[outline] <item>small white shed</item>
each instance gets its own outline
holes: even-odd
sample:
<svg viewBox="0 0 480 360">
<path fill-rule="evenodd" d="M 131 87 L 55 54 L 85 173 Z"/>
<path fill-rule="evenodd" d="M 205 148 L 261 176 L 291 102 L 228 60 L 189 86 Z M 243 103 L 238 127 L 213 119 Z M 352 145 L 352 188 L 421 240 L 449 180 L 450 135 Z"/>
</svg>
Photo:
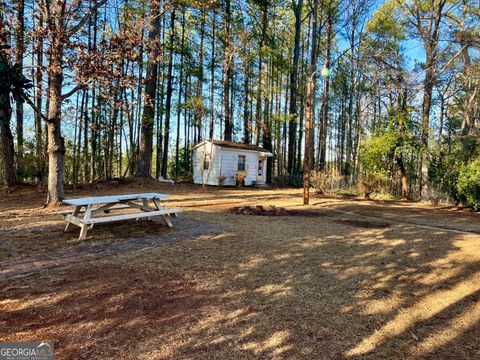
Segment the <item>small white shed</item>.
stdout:
<svg viewBox="0 0 480 360">
<path fill-rule="evenodd" d="M 193 180 L 195 184 L 219 185 L 219 178 L 224 177 L 225 179 L 223 184 L 227 186 L 235 186 L 238 173 L 244 171 L 248 174 L 245 179 L 245 186 L 266 184 L 267 158 L 274 156 L 270 152 L 257 146 L 226 141 L 211 140 L 213 141 L 204 141 L 193 147 Z"/>
</svg>

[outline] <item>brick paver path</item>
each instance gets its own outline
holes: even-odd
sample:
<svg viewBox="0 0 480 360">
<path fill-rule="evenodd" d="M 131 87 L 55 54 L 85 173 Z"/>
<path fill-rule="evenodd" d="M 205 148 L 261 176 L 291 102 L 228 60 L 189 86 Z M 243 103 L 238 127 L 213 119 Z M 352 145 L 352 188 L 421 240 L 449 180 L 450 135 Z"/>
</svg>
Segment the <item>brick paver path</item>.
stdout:
<svg viewBox="0 0 480 360">
<path fill-rule="evenodd" d="M 102 244 L 91 246 L 75 246 L 57 251 L 37 255 L 25 258 L 15 258 L 12 260 L 0 262 L 0 281 L 15 277 L 27 275 L 48 269 L 65 266 L 73 264 L 103 257 L 122 254 L 133 251 L 154 248 L 161 245 L 195 238 L 206 235 L 223 232 L 227 230 L 225 227 L 203 222 L 180 219 L 172 219 L 175 229 L 181 228 L 177 231 L 164 233 L 159 233 L 158 236 L 146 238 L 138 238 L 124 243 L 116 244 Z"/>
</svg>

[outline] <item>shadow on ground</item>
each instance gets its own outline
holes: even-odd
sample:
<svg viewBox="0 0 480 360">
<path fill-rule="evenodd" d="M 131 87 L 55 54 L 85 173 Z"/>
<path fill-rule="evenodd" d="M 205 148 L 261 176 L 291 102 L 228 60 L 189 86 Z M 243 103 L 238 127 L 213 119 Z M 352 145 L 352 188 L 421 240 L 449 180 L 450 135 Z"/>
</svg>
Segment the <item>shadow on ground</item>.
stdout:
<svg viewBox="0 0 480 360">
<path fill-rule="evenodd" d="M 359 227 L 354 217 L 339 215 L 320 217 L 260 217 L 238 216 L 217 212 L 192 211 L 183 215 L 193 220 L 201 219 L 230 227 L 232 231 L 213 236 L 207 236 L 111 259 L 93 262 L 3 283 L 0 305 L 0 340 L 54 340 L 59 358 L 92 359 L 210 358 L 385 359 L 399 358 L 416 359 L 472 359 L 480 357 L 480 346 L 477 340 L 480 333 L 480 238 L 404 225 Z"/>
</svg>

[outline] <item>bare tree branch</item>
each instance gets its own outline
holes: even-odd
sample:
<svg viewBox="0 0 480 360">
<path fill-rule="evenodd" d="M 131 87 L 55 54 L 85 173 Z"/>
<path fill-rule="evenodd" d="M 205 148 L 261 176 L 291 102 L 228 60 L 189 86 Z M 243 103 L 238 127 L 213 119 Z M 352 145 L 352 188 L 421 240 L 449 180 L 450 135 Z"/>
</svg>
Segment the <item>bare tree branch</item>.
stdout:
<svg viewBox="0 0 480 360">
<path fill-rule="evenodd" d="M 48 123 L 49 121 L 47 117 L 42 113 L 30 99 L 27 95 L 22 96 L 22 97 L 25 102 L 30 105 L 35 112 L 38 113 L 43 120 Z"/>
<path fill-rule="evenodd" d="M 72 35 L 79 31 L 89 19 L 95 11 L 105 4 L 107 0 L 101 0 L 95 4 L 84 16 L 78 23 L 67 30 L 68 35 Z"/>
<path fill-rule="evenodd" d="M 78 91 L 83 89 L 87 86 L 85 85 L 78 85 L 73 88 L 73 89 L 68 92 L 64 94 L 62 94 L 62 99 L 64 100 L 68 98 L 74 94 Z"/>
</svg>

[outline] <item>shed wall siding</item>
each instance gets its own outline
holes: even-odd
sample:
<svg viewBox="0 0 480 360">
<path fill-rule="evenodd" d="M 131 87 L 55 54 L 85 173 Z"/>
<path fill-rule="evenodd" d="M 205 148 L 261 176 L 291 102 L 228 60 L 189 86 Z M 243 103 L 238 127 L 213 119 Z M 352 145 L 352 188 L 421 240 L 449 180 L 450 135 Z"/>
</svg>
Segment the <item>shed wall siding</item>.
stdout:
<svg viewBox="0 0 480 360">
<path fill-rule="evenodd" d="M 245 185 L 252 185 L 252 182 L 256 182 L 257 180 L 258 153 L 250 151 L 233 150 L 223 148 L 219 149 L 222 154 L 222 165 L 221 172 L 223 176 L 227 177 L 225 185 L 236 186 L 236 175 L 238 172 L 238 155 L 245 155 L 247 176 L 245 180 Z"/>
<path fill-rule="evenodd" d="M 193 180 L 195 184 L 218 185 L 218 170 L 220 167 L 220 161 L 218 155 L 218 147 L 208 142 L 194 149 L 193 154 Z M 203 162 L 205 154 L 210 154 L 211 156 L 210 170 L 203 170 Z"/>
<path fill-rule="evenodd" d="M 260 184 L 265 184 L 266 162 L 264 162 L 263 176 L 258 176 L 258 164 L 260 153 L 256 151 L 252 151 L 222 147 L 213 144 L 208 141 L 193 150 L 192 160 L 193 162 L 193 180 L 195 184 L 218 185 L 218 177 L 223 175 L 226 179 L 223 185 L 230 186 L 236 186 L 236 175 L 238 172 L 238 155 L 245 155 L 247 176 L 245 180 L 245 185 Z M 211 154 L 210 170 L 203 170 L 203 162 L 205 154 Z"/>
</svg>

